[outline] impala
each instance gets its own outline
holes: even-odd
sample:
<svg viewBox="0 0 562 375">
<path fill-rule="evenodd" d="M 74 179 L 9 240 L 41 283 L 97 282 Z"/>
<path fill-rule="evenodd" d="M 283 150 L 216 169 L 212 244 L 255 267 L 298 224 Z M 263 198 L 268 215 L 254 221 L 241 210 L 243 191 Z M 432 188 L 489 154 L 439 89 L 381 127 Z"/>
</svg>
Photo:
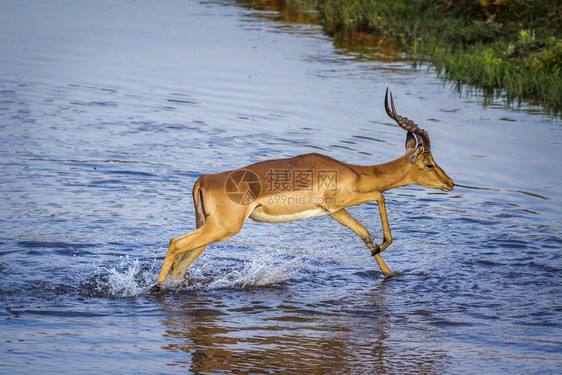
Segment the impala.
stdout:
<svg viewBox="0 0 562 375">
<path fill-rule="evenodd" d="M 412 121 L 397 114 L 391 93 L 389 108 L 388 98 L 389 92 L 387 87 L 385 98 L 385 111 L 402 128 L 407 131 L 405 149 L 405 155 L 393 161 L 379 165 L 363 166 L 344 163 L 327 156 L 315 153 L 300 155 L 292 158 L 263 161 L 236 170 L 202 176 L 196 182 L 193 189 L 196 221 L 196 230 L 184 236 L 172 239 L 156 284 L 153 290 L 157 292 L 162 288 L 170 271 L 173 279 L 181 279 L 189 267 L 210 244 L 228 239 L 238 233 L 248 218 L 260 222 L 279 223 L 328 215 L 357 234 L 365 243 L 384 275 L 389 277 L 393 274 L 383 260 L 380 254 L 393 242 L 387 217 L 383 192 L 393 188 L 414 184 L 450 192 L 454 187 L 453 181 L 435 162 L 430 150 L 430 140 L 426 131 L 420 128 Z M 377 202 L 382 223 L 383 239 L 381 244 L 375 245 L 367 229 L 347 212 L 345 208 L 373 201 Z"/>
</svg>

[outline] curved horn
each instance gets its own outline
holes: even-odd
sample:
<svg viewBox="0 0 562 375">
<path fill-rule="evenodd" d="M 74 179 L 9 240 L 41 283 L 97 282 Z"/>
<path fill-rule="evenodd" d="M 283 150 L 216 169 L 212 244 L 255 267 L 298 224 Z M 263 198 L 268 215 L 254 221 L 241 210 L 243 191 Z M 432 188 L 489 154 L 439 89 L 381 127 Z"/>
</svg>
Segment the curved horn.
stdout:
<svg viewBox="0 0 562 375">
<path fill-rule="evenodd" d="M 407 118 L 401 116 L 396 113 L 396 111 L 393 100 L 392 93 L 390 93 L 390 96 L 392 111 L 389 107 L 388 103 L 388 99 L 389 89 L 387 88 L 385 96 L 385 109 L 389 117 L 395 120 L 400 127 L 407 131 L 415 134 L 419 144 L 423 146 L 425 155 L 430 153 L 430 142 L 428 134 L 425 130 L 419 128 L 417 124 Z"/>
</svg>

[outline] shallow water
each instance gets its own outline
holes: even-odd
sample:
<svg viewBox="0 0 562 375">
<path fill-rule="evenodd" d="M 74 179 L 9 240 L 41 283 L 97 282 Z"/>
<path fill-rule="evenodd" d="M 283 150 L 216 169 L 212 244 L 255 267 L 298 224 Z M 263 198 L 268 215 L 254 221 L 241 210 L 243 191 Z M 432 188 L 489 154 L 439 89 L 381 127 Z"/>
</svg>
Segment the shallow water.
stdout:
<svg viewBox="0 0 562 375">
<path fill-rule="evenodd" d="M 254 10 L 231 1 L 146 3 L 88 2 L 25 3 L 4 1 L 0 5 L 0 100 L 1 164 L 0 289 L 2 330 L 0 371 L 4 373 L 230 373 L 474 373 L 555 373 L 562 363 L 561 317 L 562 233 L 561 123 L 536 108 L 507 109 L 499 102 L 483 108 L 483 97 L 460 97 L 450 84 L 444 84 L 429 70 L 413 70 L 400 55 L 385 48 L 356 51 L 334 43 L 316 26 L 289 22 L 268 11 Z M 387 192 L 387 206 L 394 242 L 382 256 L 398 276 L 385 280 L 360 239 L 328 217 L 279 225 L 248 222 L 237 236 L 208 248 L 190 270 L 191 281 L 160 296 L 149 295 L 170 240 L 195 228 L 191 189 L 199 175 L 237 168 L 256 161 L 317 151 L 354 164 L 377 164 L 401 156 L 405 134 L 387 118 L 382 105 L 386 85 L 392 88 L 398 112 L 415 120 L 430 133 L 434 157 L 459 186 L 450 194 L 418 187 L 407 187 Z M 379 240 L 382 236 L 376 203 L 349 209 Z"/>
</svg>

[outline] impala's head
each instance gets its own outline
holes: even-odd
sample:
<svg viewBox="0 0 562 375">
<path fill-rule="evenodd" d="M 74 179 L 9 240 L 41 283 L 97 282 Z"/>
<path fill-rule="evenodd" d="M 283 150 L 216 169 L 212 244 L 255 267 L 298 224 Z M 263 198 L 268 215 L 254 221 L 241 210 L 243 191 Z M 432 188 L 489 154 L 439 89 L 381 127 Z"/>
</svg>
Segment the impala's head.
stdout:
<svg viewBox="0 0 562 375">
<path fill-rule="evenodd" d="M 445 191 L 451 191 L 454 187 L 454 181 L 445 173 L 443 169 L 436 164 L 431 153 L 429 136 L 425 130 L 421 129 L 412 121 L 397 114 L 394 105 L 392 94 L 390 93 L 391 108 L 388 104 L 388 97 L 389 91 L 387 87 L 385 98 L 385 108 L 388 116 L 396 121 L 398 125 L 407 131 L 406 144 L 406 158 L 410 164 L 410 177 L 413 183 L 427 187 L 439 189 Z"/>
</svg>

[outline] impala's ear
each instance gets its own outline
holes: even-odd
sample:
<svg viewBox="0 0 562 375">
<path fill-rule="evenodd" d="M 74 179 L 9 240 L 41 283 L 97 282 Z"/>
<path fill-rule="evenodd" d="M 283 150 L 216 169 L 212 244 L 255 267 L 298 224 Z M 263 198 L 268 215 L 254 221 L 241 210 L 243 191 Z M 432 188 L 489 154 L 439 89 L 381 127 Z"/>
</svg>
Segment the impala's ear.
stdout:
<svg viewBox="0 0 562 375">
<path fill-rule="evenodd" d="M 424 147 L 423 145 L 419 145 L 416 149 L 413 155 L 413 161 L 417 161 L 421 156 L 423 153 L 424 155 Z"/>
<path fill-rule="evenodd" d="M 424 153 L 424 148 L 421 144 L 416 148 L 411 148 L 407 149 L 407 155 L 406 153 L 407 158 L 410 163 L 415 164 L 417 163 Z"/>
<path fill-rule="evenodd" d="M 408 151 L 415 148 L 416 146 L 416 140 L 413 134 L 414 133 L 408 132 L 407 134 L 405 146 L 407 152 Z"/>
</svg>

